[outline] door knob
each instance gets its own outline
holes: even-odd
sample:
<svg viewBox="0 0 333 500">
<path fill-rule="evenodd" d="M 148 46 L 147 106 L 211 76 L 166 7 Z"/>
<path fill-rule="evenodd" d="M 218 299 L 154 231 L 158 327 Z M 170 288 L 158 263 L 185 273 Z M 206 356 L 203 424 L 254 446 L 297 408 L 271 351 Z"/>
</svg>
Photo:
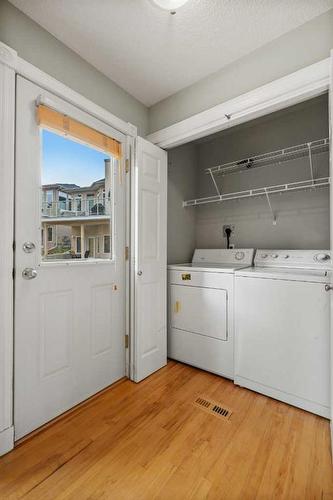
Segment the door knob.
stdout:
<svg viewBox="0 0 333 500">
<path fill-rule="evenodd" d="M 36 269 L 30 268 L 26 268 L 22 271 L 22 275 L 24 279 L 29 280 L 33 279 L 37 277 L 37 273 Z"/>
<path fill-rule="evenodd" d="M 143 274 L 141 270 L 140 269 L 137 273 L 138 276 L 141 276 Z"/>
<path fill-rule="evenodd" d="M 28 253 L 32 253 L 35 249 L 35 244 L 33 242 L 29 241 L 28 241 L 23 244 L 23 248 L 24 252 Z"/>
<path fill-rule="evenodd" d="M 325 287 L 325 291 L 328 291 L 326 292 L 333 290 L 333 286 L 332 286 L 328 284 L 326 284 Z"/>
</svg>

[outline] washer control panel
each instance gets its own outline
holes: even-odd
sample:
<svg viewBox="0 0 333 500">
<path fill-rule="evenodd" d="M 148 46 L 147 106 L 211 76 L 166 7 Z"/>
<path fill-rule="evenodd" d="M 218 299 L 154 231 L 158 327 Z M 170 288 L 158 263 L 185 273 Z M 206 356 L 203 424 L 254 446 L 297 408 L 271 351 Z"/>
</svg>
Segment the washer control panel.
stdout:
<svg viewBox="0 0 333 500">
<path fill-rule="evenodd" d="M 235 259 L 239 261 L 242 261 L 245 257 L 245 252 L 243 251 L 236 251 L 234 255 Z"/>
<path fill-rule="evenodd" d="M 332 264 L 331 254 L 329 250 L 277 250 L 257 249 L 255 257 L 255 266 L 279 267 L 308 268 L 330 268 Z"/>
</svg>

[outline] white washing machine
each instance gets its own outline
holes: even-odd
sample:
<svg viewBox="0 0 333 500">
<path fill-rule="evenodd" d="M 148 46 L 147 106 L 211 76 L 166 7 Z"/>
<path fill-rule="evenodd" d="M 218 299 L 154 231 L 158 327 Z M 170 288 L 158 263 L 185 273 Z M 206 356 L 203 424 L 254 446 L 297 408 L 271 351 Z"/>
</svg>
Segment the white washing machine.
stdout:
<svg viewBox="0 0 333 500">
<path fill-rule="evenodd" d="M 331 259 L 329 251 L 297 250 L 257 250 L 254 268 L 237 271 L 235 276 L 235 383 L 266 395 L 325 417 L 330 417 L 330 354 L 329 328 L 330 314 L 330 298 L 326 288 L 330 281 Z"/>
<path fill-rule="evenodd" d="M 234 373 L 233 357 L 234 353 L 234 337 L 233 333 L 234 325 L 234 276 L 235 270 L 252 265 L 254 249 L 214 249 L 208 250 L 196 249 L 191 263 L 168 265 L 169 320 L 168 331 L 168 356 L 173 359 L 178 360 L 211 372 L 233 379 Z"/>
</svg>

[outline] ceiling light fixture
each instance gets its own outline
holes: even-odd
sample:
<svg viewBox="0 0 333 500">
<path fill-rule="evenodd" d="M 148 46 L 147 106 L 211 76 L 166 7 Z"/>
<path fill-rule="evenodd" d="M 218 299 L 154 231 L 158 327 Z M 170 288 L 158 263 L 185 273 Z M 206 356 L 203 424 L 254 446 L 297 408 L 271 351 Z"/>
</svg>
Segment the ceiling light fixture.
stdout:
<svg viewBox="0 0 333 500">
<path fill-rule="evenodd" d="M 162 9 L 169 11 L 172 15 L 176 14 L 177 9 L 178 9 L 184 5 L 188 0 L 152 0 L 156 5 Z"/>
</svg>

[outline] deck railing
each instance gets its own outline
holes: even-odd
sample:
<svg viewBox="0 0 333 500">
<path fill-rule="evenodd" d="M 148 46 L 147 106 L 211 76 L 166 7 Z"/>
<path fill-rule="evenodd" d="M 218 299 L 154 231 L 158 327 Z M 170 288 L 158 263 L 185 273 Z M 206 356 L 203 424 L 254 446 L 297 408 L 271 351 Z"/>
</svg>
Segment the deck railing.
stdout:
<svg viewBox="0 0 333 500">
<path fill-rule="evenodd" d="M 109 199 L 97 198 L 86 198 L 88 199 L 74 198 L 76 199 L 52 202 L 42 201 L 42 217 L 49 218 L 55 218 L 92 217 L 110 215 L 111 211 L 111 202 Z"/>
</svg>

